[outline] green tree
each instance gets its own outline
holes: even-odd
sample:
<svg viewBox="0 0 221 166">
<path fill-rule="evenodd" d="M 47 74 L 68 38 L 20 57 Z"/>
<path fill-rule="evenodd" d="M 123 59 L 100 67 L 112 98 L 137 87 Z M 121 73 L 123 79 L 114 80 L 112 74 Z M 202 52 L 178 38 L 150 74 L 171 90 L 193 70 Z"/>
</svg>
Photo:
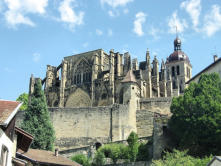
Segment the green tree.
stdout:
<svg viewBox="0 0 221 166">
<path fill-rule="evenodd" d="M 174 150 L 173 153 L 166 152 L 165 157 L 164 155 L 163 159 L 158 160 L 154 160 L 151 165 L 152 166 L 203 166 L 207 165 L 212 158 L 212 156 L 203 158 L 195 158 L 191 156 L 187 155 L 187 151 L 182 151 Z"/>
<path fill-rule="evenodd" d="M 34 136 L 34 140 L 31 146 L 32 148 L 36 149 L 53 150 L 53 146 L 55 138 L 54 134 L 54 130 L 52 125 L 47 107 L 46 100 L 44 93 L 42 89 L 41 81 L 39 80 L 35 83 L 34 92 L 30 103 L 25 111 L 24 119 L 22 125 L 21 124 L 22 129 L 23 129 L 28 132 Z"/>
<path fill-rule="evenodd" d="M 20 108 L 21 111 L 23 111 L 27 109 L 28 105 L 28 94 L 27 93 L 23 93 L 15 100 L 18 101 L 19 101 L 23 103 L 21 107 Z"/>
<path fill-rule="evenodd" d="M 131 162 L 135 162 L 137 157 L 139 145 L 138 140 L 138 135 L 134 132 L 132 131 L 129 136 L 127 140 L 128 144 L 128 147 L 129 159 Z"/>
<path fill-rule="evenodd" d="M 178 147 L 182 149 L 189 149 L 189 154 L 202 156 L 213 153 L 217 155 L 220 154 L 221 146 L 221 90 L 221 81 L 219 75 L 215 73 L 207 75 L 205 73 L 201 76 L 198 83 L 191 83 L 185 91 L 183 96 L 179 96 L 178 98 L 173 98 L 171 106 L 171 111 L 173 114 L 169 122 L 169 126 L 171 130 L 175 136 Z"/>
<path fill-rule="evenodd" d="M 84 166 L 90 166 L 91 164 L 90 163 L 90 159 L 88 159 L 85 155 L 81 154 L 77 154 L 79 155 L 76 155 L 72 157 L 71 156 L 71 160 L 76 162 Z"/>
</svg>

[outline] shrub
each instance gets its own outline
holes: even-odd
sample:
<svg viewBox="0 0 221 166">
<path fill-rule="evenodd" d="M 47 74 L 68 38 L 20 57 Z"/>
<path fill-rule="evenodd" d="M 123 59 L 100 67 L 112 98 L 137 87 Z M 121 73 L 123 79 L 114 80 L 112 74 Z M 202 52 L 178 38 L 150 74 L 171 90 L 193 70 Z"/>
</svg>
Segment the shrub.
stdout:
<svg viewBox="0 0 221 166">
<path fill-rule="evenodd" d="M 76 155 L 72 157 L 71 156 L 71 160 L 76 162 L 84 166 L 90 166 L 90 161 L 86 156 L 82 154 L 77 154 L 79 155 Z"/>
<path fill-rule="evenodd" d="M 157 160 L 153 161 L 152 165 L 150 166 L 204 166 L 208 164 L 208 163 L 212 158 L 212 156 L 203 158 L 202 159 L 198 158 L 195 158 L 191 156 L 187 155 L 187 151 L 182 151 L 174 150 L 173 153 L 166 152 L 165 156 L 161 160 Z"/>
<path fill-rule="evenodd" d="M 105 155 L 105 157 L 110 158 L 111 158 L 114 164 L 116 164 L 118 159 L 128 159 L 128 149 L 126 145 L 122 144 L 107 144 L 98 149 L 98 151 L 99 151 Z"/>
<path fill-rule="evenodd" d="M 101 166 L 105 165 L 105 156 L 103 152 L 99 150 L 96 152 L 94 159 L 93 158 L 93 162 L 92 165 L 95 166 Z"/>
<path fill-rule="evenodd" d="M 127 140 L 128 144 L 128 149 L 129 159 L 131 162 L 135 162 L 136 160 L 136 156 L 137 158 L 139 144 L 138 141 L 138 135 L 134 132 L 132 131 Z"/>
<path fill-rule="evenodd" d="M 148 144 L 142 143 L 141 142 L 138 148 L 138 152 L 136 160 L 139 161 L 147 161 L 149 158 Z"/>
</svg>

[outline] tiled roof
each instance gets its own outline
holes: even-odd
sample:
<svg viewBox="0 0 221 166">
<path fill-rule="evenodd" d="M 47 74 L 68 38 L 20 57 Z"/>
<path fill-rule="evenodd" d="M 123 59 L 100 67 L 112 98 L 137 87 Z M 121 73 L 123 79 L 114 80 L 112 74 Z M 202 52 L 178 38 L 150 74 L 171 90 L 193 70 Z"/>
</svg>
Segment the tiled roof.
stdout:
<svg viewBox="0 0 221 166">
<path fill-rule="evenodd" d="M 21 105 L 21 103 L 16 101 L 12 101 L 0 100 L 0 125 L 8 125 L 6 124 L 10 122 L 6 122 L 9 120 L 10 121 L 15 115 Z"/>
<path fill-rule="evenodd" d="M 124 78 L 121 82 L 124 83 L 129 82 L 133 82 L 137 83 L 137 82 L 134 75 L 132 70 L 131 71 L 130 69 Z"/>
<path fill-rule="evenodd" d="M 61 155 L 55 156 L 55 153 L 50 151 L 34 149 L 29 149 L 28 152 L 23 152 L 23 151 L 19 149 L 17 153 L 17 154 L 19 158 L 21 157 L 27 160 L 33 161 L 39 163 L 50 164 L 64 166 L 81 166 L 81 165 L 62 156 Z"/>
</svg>

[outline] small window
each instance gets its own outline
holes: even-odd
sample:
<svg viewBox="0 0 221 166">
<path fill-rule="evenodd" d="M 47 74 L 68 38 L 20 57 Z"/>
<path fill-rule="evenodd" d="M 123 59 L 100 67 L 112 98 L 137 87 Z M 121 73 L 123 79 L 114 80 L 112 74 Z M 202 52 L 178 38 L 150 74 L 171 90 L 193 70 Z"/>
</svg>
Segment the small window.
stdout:
<svg viewBox="0 0 221 166">
<path fill-rule="evenodd" d="M 134 87 L 131 88 L 134 90 Z"/>
<path fill-rule="evenodd" d="M 175 67 L 173 65 L 172 70 L 172 75 L 174 78 L 175 74 Z"/>
<path fill-rule="evenodd" d="M 180 75 L 180 69 L 178 65 L 177 68 L 177 75 Z"/>
</svg>

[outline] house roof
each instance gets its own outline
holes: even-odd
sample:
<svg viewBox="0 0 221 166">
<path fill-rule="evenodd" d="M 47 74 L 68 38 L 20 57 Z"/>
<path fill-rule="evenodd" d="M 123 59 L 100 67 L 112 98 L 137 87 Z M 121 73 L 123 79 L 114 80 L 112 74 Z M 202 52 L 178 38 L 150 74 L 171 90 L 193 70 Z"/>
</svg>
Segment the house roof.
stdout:
<svg viewBox="0 0 221 166">
<path fill-rule="evenodd" d="M 17 148 L 23 150 L 25 152 L 27 152 L 34 138 L 33 136 L 20 128 L 16 127 L 15 126 L 15 131 L 17 135 Z"/>
<path fill-rule="evenodd" d="M 132 70 L 129 70 L 128 72 L 122 81 L 121 80 L 122 83 L 131 82 L 137 83 L 137 82 Z"/>
<path fill-rule="evenodd" d="M 221 58 L 220 58 L 205 68 L 193 77 L 188 81 L 185 83 L 188 84 L 192 81 L 197 77 L 209 69 L 217 64 L 221 61 Z"/>
<path fill-rule="evenodd" d="M 2 125 L 7 126 L 12 119 L 16 114 L 22 104 L 22 103 L 15 101 L 0 100 L 0 125 Z"/>
<path fill-rule="evenodd" d="M 43 150 L 34 149 L 30 149 L 26 152 L 23 151 L 19 149 L 16 154 L 19 156 L 17 157 L 21 157 L 32 162 L 43 164 L 48 164 L 62 166 L 81 166 L 81 165 L 62 156 L 61 155 L 55 156 L 54 152 Z"/>
<path fill-rule="evenodd" d="M 215 160 L 219 161 L 220 164 L 221 162 L 221 156 L 214 156 L 212 160 L 207 164 L 207 166 L 211 166 L 212 164 Z"/>
</svg>

